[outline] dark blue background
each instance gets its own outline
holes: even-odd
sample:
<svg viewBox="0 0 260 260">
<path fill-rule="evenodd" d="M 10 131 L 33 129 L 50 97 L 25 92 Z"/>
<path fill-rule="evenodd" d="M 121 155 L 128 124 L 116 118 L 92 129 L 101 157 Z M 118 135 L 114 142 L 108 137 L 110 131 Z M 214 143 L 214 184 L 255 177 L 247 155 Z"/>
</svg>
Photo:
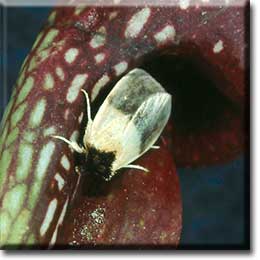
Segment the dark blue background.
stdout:
<svg viewBox="0 0 260 260">
<path fill-rule="evenodd" d="M 214 246 L 225 246 L 245 247 L 248 240 L 248 205 L 248 201 L 245 202 L 245 192 L 249 193 L 247 188 L 245 191 L 245 177 L 249 174 L 249 170 L 245 170 L 245 160 L 243 156 L 228 164 L 215 167 L 209 167 L 195 170 L 187 169 L 178 169 L 180 179 L 183 203 L 183 230 L 181 240 L 181 246 L 195 246 L 198 248 L 208 248 Z M 23 61 L 30 49 L 50 10 L 49 8 L 23 7 L 7 9 L 7 37 L 6 41 L 7 47 L 7 97 L 9 97 L 13 86 L 17 78 L 18 72 Z M 4 88 L 1 86 L 0 113 L 1 118 L 5 104 L 4 97 Z M 3 9 L 1 9 L 1 18 L 3 18 Z M 1 47 L 1 57 L 4 51 Z"/>
</svg>

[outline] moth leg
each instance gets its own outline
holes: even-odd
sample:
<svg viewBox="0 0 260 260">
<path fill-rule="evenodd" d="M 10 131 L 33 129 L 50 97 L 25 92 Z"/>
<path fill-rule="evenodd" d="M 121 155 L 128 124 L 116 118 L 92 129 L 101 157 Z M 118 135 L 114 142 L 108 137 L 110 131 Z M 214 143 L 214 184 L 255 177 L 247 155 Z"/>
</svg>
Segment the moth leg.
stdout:
<svg viewBox="0 0 260 260">
<path fill-rule="evenodd" d="M 129 168 L 142 170 L 146 172 L 148 172 L 150 171 L 146 168 L 139 165 L 130 165 L 129 163 L 129 165 L 121 167 L 122 168 Z"/>
<path fill-rule="evenodd" d="M 82 175 L 80 170 L 78 166 L 77 167 L 76 165 L 75 170 L 78 175 L 77 182 L 72 196 L 72 200 L 70 201 L 74 201 L 76 194 L 78 190 L 81 178 Z"/>
<path fill-rule="evenodd" d="M 86 100 L 87 106 L 87 110 L 88 124 L 91 123 L 92 123 L 91 114 L 91 109 L 89 97 L 88 93 L 83 89 L 80 90 L 84 93 Z"/>
<path fill-rule="evenodd" d="M 84 148 L 79 146 L 76 142 L 68 140 L 65 138 L 61 136 L 51 136 L 54 138 L 59 139 L 63 141 L 69 145 L 74 150 L 79 153 L 83 153 L 86 152 Z"/>
<path fill-rule="evenodd" d="M 156 145 L 152 146 L 151 145 L 151 149 L 160 149 L 160 146 L 154 146 Z"/>
</svg>

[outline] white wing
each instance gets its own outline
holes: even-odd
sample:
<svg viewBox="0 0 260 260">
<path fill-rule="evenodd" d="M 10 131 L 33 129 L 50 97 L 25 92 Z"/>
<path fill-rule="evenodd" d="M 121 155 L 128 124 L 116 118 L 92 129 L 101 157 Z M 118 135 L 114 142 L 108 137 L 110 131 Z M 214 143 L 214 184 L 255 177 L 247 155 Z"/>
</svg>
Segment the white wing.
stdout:
<svg viewBox="0 0 260 260">
<path fill-rule="evenodd" d="M 149 97 L 147 101 L 143 102 L 143 103 L 135 114 L 131 121 L 128 124 L 125 130 L 122 135 L 121 139 L 123 149 L 116 159 L 113 165 L 113 170 L 116 170 L 131 163 L 151 148 L 152 145 L 156 142 L 164 128 L 170 116 L 171 110 L 171 96 L 167 93 L 158 93 Z"/>
<path fill-rule="evenodd" d="M 161 85 L 147 73 L 140 69 L 134 69 L 121 79 L 115 86 L 109 94 L 101 106 L 95 117 L 92 125 L 90 131 L 86 132 L 84 139 L 87 145 L 93 146 L 101 151 L 116 152 L 116 158 L 112 168 L 116 170 L 128 164 L 133 161 L 150 148 L 159 136 L 168 120 L 171 110 L 171 96 L 167 94 Z"/>
</svg>

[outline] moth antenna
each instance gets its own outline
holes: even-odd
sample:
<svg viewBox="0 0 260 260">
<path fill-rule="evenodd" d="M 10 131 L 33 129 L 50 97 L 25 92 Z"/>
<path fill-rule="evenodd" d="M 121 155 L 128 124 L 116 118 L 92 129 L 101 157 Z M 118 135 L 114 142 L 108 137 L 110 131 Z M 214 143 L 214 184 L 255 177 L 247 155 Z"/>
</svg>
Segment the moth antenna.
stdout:
<svg viewBox="0 0 260 260">
<path fill-rule="evenodd" d="M 80 147 L 76 142 L 72 141 L 69 140 L 61 136 L 51 136 L 54 138 L 59 139 L 63 141 L 73 148 L 73 150 L 74 150 L 79 153 L 83 153 L 86 152 L 84 148 Z"/>
<path fill-rule="evenodd" d="M 135 169 L 142 170 L 146 172 L 148 172 L 150 171 L 146 168 L 139 165 L 126 165 L 128 166 L 124 166 L 120 168 L 130 168 Z"/>
<path fill-rule="evenodd" d="M 92 122 L 91 115 L 91 109 L 89 97 L 88 93 L 83 89 L 80 90 L 84 93 L 86 100 L 87 106 L 87 110 L 88 124 L 91 122 Z"/>
<path fill-rule="evenodd" d="M 160 149 L 160 146 L 151 146 L 151 149 Z"/>
</svg>

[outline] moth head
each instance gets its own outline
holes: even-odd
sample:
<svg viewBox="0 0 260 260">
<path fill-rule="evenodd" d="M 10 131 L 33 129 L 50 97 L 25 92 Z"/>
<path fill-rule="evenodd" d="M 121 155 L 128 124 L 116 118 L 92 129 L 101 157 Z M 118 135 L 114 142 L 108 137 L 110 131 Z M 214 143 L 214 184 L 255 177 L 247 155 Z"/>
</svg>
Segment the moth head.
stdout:
<svg viewBox="0 0 260 260">
<path fill-rule="evenodd" d="M 107 181 L 111 179 L 114 174 L 113 168 L 112 167 L 113 163 L 115 160 L 115 152 L 111 152 L 103 151 L 99 150 L 94 147 L 90 147 L 87 149 L 88 151 L 85 156 L 85 165 L 87 165 L 87 169 L 86 170 L 89 174 L 93 174 Z"/>
</svg>

